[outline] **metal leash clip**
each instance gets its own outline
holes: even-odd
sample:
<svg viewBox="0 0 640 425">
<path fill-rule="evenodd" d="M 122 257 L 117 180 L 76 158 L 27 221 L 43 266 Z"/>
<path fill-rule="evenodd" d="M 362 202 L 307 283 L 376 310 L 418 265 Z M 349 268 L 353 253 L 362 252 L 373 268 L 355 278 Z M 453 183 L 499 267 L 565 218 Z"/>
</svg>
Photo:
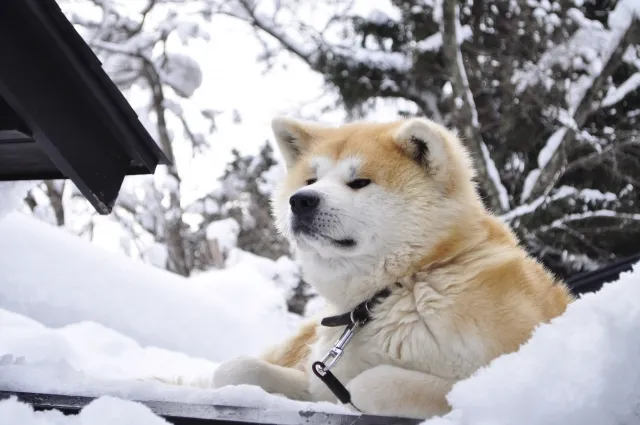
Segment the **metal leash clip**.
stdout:
<svg viewBox="0 0 640 425">
<path fill-rule="evenodd" d="M 341 336 L 338 340 L 321 361 L 325 373 L 329 371 L 338 361 L 344 353 L 344 349 L 351 339 L 355 333 L 356 328 L 359 326 L 359 322 L 352 322 L 352 323 L 348 325 Z"/>
</svg>

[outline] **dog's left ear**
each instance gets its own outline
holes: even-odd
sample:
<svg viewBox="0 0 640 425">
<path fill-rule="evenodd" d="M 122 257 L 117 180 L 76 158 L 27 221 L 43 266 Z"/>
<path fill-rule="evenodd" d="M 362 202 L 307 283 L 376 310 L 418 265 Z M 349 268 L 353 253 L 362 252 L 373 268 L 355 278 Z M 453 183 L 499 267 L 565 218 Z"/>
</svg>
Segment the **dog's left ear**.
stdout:
<svg viewBox="0 0 640 425">
<path fill-rule="evenodd" d="M 412 118 L 403 123 L 396 131 L 394 137 L 397 144 L 407 156 L 423 167 L 431 174 L 437 174 L 443 171 L 448 161 L 448 153 L 446 148 L 447 130 L 439 125 L 427 119 L 421 118 Z"/>
<path fill-rule="evenodd" d="M 280 151 L 284 158 L 287 167 L 291 168 L 302 154 L 306 152 L 318 138 L 325 127 L 318 124 L 301 121 L 287 117 L 275 117 L 271 123 L 273 132 Z"/>
</svg>

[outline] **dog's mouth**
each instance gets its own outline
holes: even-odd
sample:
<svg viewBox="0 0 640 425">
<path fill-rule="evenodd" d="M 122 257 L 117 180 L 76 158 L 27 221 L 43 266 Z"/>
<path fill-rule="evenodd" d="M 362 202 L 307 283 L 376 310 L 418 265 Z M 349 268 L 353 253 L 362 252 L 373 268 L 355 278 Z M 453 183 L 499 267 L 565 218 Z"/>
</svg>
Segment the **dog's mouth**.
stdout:
<svg viewBox="0 0 640 425">
<path fill-rule="evenodd" d="M 309 227 L 303 224 L 296 224 L 293 229 L 295 235 L 303 235 L 311 237 L 317 239 L 323 239 L 338 247 L 347 249 L 356 246 L 356 242 L 353 238 L 336 239 L 316 231 Z"/>
</svg>

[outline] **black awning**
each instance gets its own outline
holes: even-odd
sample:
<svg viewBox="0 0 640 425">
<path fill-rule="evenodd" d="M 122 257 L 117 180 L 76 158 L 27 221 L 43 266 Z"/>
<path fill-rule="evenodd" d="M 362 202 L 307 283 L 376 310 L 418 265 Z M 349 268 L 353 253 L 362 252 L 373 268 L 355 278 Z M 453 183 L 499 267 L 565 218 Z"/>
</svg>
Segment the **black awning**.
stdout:
<svg viewBox="0 0 640 425">
<path fill-rule="evenodd" d="M 101 215 L 110 213 L 126 175 L 153 174 L 158 164 L 169 164 L 168 159 L 140 122 L 134 111 L 119 90 L 102 69 L 100 61 L 66 18 L 54 0 L 1 0 L 0 8 L 0 181 L 32 180 L 70 178 Z"/>
</svg>

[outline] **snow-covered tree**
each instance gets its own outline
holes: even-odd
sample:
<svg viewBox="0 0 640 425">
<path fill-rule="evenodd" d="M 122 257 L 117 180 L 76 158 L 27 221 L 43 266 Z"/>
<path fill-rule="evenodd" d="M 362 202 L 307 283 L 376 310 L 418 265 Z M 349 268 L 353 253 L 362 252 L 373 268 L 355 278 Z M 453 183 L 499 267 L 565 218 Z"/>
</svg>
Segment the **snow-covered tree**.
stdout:
<svg viewBox="0 0 640 425">
<path fill-rule="evenodd" d="M 385 10 L 362 11 L 362 3 L 343 1 L 309 4 L 293 1 L 283 2 L 236 0 L 224 12 L 253 26 L 265 41 L 265 56 L 271 66 L 282 51 L 305 62 L 310 68 L 322 74 L 351 117 L 373 112 L 381 99 L 398 101 L 398 115 L 422 115 L 456 128 L 473 155 L 478 171 L 478 186 L 486 205 L 512 225 L 528 249 L 561 276 L 596 267 L 616 257 L 637 251 L 633 241 L 640 237 L 640 215 L 638 211 L 640 180 L 640 146 L 638 120 L 640 113 L 640 3 L 634 0 L 620 0 L 612 2 L 531 0 L 496 2 L 473 0 L 391 0 Z"/>
<path fill-rule="evenodd" d="M 277 235 L 269 207 L 269 197 L 277 181 L 284 173 L 282 165 L 276 162 L 271 145 L 265 141 L 257 155 L 241 155 L 237 149 L 232 150 L 232 157 L 220 179 L 219 188 L 193 203 L 190 207 L 190 211 L 197 211 L 202 215 L 203 223 L 207 223 L 229 217 L 239 224 L 237 239 L 237 246 L 242 249 L 267 258 L 276 259 L 284 255 L 290 255 L 290 250 L 287 241 Z M 202 227 L 202 232 L 206 234 L 206 228 Z"/>
<path fill-rule="evenodd" d="M 144 258 L 148 257 L 146 250 L 153 249 L 154 264 L 164 258 L 168 269 L 187 276 L 191 267 L 184 243 L 185 224 L 182 219 L 181 173 L 179 151 L 197 152 L 206 148 L 206 121 L 211 118 L 208 110 L 195 110 L 189 100 L 202 83 L 202 73 L 197 61 L 182 52 L 181 47 L 197 39 L 207 39 L 206 22 L 211 17 L 208 2 L 151 0 L 130 4 L 108 0 L 90 0 L 82 1 L 60 0 L 60 7 L 102 62 L 103 68 L 136 110 L 140 119 L 174 165 L 161 168 L 154 177 L 126 180 L 112 215 L 130 232 L 132 239 L 147 238 L 139 247 Z M 77 192 L 72 184 L 64 182 L 45 182 L 30 193 L 26 201 L 35 213 L 59 225 L 65 225 L 65 204 L 68 209 Z M 128 251 L 129 238 L 125 238 L 123 248 Z M 91 230 L 91 225 L 86 225 L 76 231 Z M 166 254 L 158 255 L 164 249 Z"/>
<path fill-rule="evenodd" d="M 385 117 L 424 115 L 457 129 L 472 153 L 479 173 L 478 186 L 486 205 L 512 225 L 527 248 L 561 276 L 596 267 L 614 258 L 635 252 L 640 231 L 639 196 L 640 176 L 640 145 L 638 123 L 640 112 L 640 29 L 637 0 L 598 2 L 591 0 L 515 0 L 495 3 L 477 0 L 392 0 L 376 3 L 376 10 L 368 0 L 313 2 L 289 0 L 144 0 L 136 3 L 110 0 L 58 0 L 64 11 L 101 60 L 106 71 L 136 109 L 142 122 L 176 165 L 159 169 L 154 177 L 127 179 L 113 214 L 128 236 L 123 239 L 123 249 L 152 263 L 184 275 L 212 267 L 223 267 L 233 246 L 274 260 L 290 254 L 288 244 L 276 235 L 268 208 L 268 191 L 283 169 L 275 162 L 269 143 L 255 156 L 234 152 L 217 189 L 199 199 L 186 201 L 183 192 L 184 170 L 182 159 L 206 150 L 218 111 L 197 109 L 191 99 L 204 79 L 197 60 L 185 54 L 184 45 L 208 37 L 206 28 L 216 16 L 242 21 L 252 28 L 265 50 L 261 58 L 268 67 L 278 66 L 282 57 L 298 59 L 323 76 L 336 103 L 314 116 L 320 118 L 329 109 L 345 111 L 344 118 L 358 118 L 377 113 L 380 105 L 396 105 L 394 113 Z M 78 233 L 91 234 L 94 227 L 86 204 L 70 182 L 42 182 L 25 200 L 34 213 L 51 223 L 68 226 Z"/>
</svg>

